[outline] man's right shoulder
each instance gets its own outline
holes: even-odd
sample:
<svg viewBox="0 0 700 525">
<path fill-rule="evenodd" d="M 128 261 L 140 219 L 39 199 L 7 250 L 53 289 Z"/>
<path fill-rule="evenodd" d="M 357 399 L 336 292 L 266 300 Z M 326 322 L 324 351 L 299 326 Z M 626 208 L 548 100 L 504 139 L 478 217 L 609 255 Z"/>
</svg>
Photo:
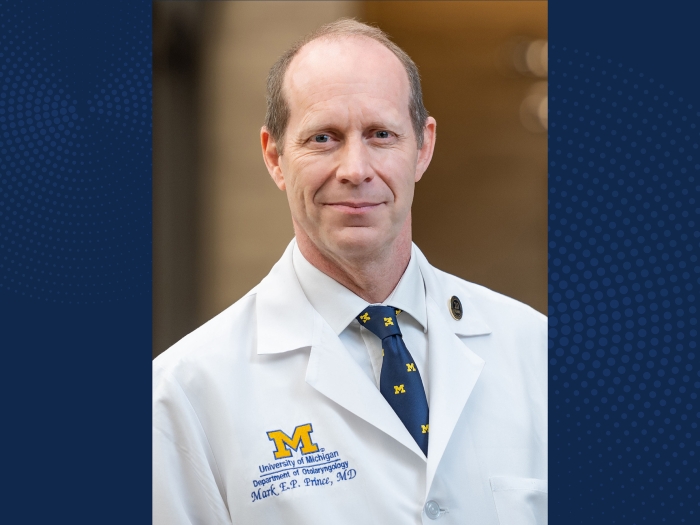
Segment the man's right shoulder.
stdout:
<svg viewBox="0 0 700 525">
<path fill-rule="evenodd" d="M 155 358 L 153 362 L 154 372 L 158 375 L 169 375 L 184 367 L 191 368 L 205 362 L 215 362 L 232 354 L 238 352 L 254 343 L 256 322 L 255 306 L 256 302 L 256 287 L 239 300 L 180 340 Z"/>
</svg>

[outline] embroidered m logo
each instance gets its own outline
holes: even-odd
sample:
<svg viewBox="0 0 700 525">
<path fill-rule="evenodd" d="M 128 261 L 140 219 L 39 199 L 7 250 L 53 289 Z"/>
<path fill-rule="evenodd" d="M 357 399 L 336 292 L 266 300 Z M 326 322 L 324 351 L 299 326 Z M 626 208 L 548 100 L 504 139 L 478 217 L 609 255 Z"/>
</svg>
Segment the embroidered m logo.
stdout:
<svg viewBox="0 0 700 525">
<path fill-rule="evenodd" d="M 307 454 L 317 452 L 319 449 L 318 445 L 312 442 L 310 435 L 313 431 L 312 425 L 309 423 L 295 427 L 291 438 L 281 430 L 269 431 L 267 433 L 268 439 L 274 442 L 275 446 L 274 456 L 276 460 L 293 456 L 291 450 L 298 450 L 301 444 L 301 454 Z"/>
</svg>

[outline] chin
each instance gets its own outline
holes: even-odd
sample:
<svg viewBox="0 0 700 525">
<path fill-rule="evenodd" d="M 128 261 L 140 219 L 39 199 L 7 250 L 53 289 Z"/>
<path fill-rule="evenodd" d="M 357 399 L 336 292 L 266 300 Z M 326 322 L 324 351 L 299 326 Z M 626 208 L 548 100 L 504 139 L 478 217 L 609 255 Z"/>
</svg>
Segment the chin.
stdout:
<svg viewBox="0 0 700 525">
<path fill-rule="evenodd" d="M 325 243 L 331 252 L 342 257 L 355 259 L 371 257 L 375 254 L 384 250 L 390 245 L 394 238 L 385 232 L 379 232 L 376 228 L 366 227 L 346 227 L 340 231 L 334 232 L 326 238 L 330 242 Z"/>
</svg>

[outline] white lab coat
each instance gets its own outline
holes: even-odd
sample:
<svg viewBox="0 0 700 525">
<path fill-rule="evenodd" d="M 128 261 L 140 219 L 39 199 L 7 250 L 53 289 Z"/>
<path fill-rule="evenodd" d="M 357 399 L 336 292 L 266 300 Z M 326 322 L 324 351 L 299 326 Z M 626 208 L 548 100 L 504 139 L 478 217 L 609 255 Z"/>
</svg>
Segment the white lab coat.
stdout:
<svg viewBox="0 0 700 525">
<path fill-rule="evenodd" d="M 293 272 L 292 243 L 267 277 L 247 295 L 154 360 L 153 401 L 153 508 L 155 525 L 206 524 L 262 525 L 411 524 L 539 525 L 547 522 L 547 347 L 546 318 L 526 305 L 433 268 L 418 249 L 417 258 L 426 287 L 430 400 L 429 452 L 427 460 L 375 385 L 346 351 L 336 334 L 307 301 Z M 449 299 L 457 295 L 464 307 L 461 321 L 450 315 Z M 425 504 L 441 511 L 435 522 L 426 513 Z M 275 450 L 290 457 L 276 459 Z"/>
</svg>

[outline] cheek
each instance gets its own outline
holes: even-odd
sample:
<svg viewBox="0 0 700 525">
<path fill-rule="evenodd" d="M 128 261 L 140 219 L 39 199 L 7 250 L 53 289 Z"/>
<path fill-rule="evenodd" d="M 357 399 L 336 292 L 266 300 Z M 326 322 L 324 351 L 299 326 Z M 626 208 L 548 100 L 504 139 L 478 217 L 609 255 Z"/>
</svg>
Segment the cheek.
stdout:
<svg viewBox="0 0 700 525">
<path fill-rule="evenodd" d="M 306 214 L 313 214 L 314 202 L 326 179 L 324 175 L 327 171 L 322 163 L 316 159 L 304 158 L 302 159 L 297 159 L 289 166 L 288 171 L 289 176 L 285 178 L 288 190 L 288 197 L 290 201 L 294 201 L 293 205 L 298 209 L 304 209 Z"/>
<path fill-rule="evenodd" d="M 412 178 L 411 179 L 407 178 L 402 179 L 400 189 L 396 198 L 397 209 L 402 216 L 410 211 L 413 201 L 415 184 Z"/>
<path fill-rule="evenodd" d="M 399 156 L 387 156 L 375 163 L 377 173 L 384 174 L 382 178 L 385 182 L 394 196 L 394 200 L 397 204 L 410 206 L 412 201 L 415 183 L 415 163 L 411 163 L 410 160 Z"/>
</svg>

